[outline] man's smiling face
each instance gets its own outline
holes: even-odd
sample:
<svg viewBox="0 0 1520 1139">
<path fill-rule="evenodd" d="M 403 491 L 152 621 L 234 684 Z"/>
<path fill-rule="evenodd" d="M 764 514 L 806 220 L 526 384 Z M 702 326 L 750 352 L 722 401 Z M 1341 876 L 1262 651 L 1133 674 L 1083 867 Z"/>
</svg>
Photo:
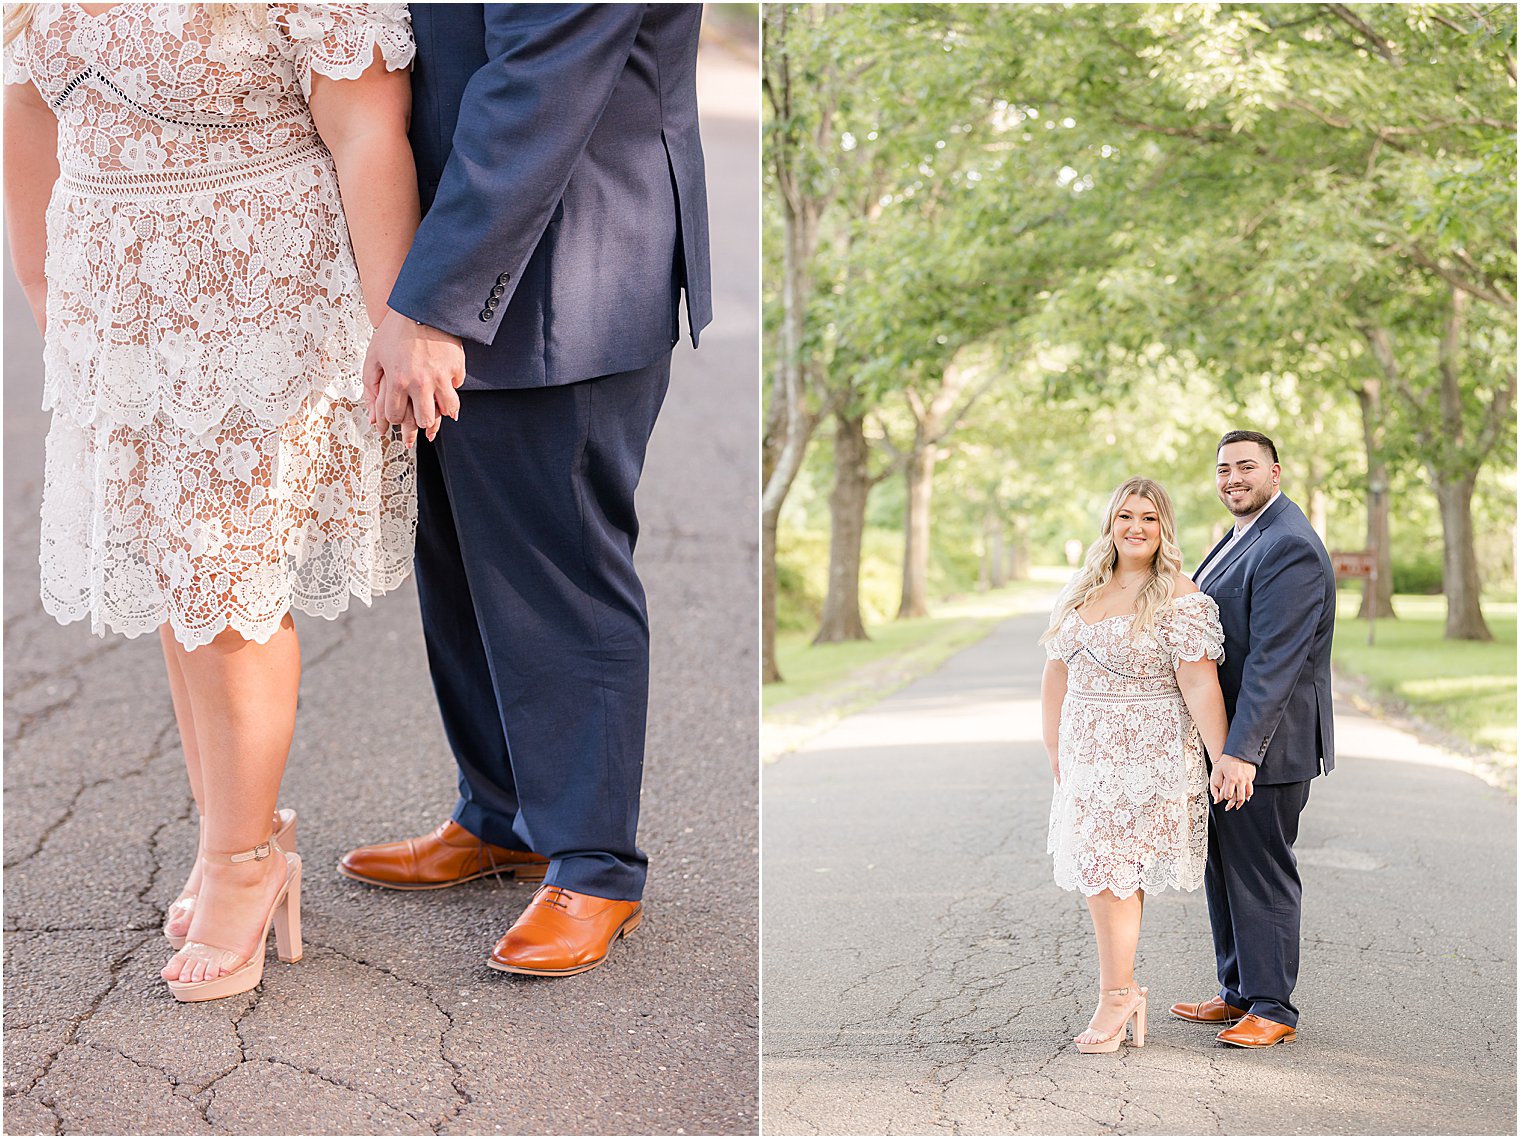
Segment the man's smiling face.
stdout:
<svg viewBox="0 0 1520 1139">
<path fill-rule="evenodd" d="M 1256 514 L 1269 502 L 1280 484 L 1280 466 L 1272 461 L 1270 453 L 1262 445 L 1248 441 L 1237 441 L 1219 448 L 1216 471 L 1216 483 L 1220 500 L 1236 518 L 1247 518 Z"/>
</svg>

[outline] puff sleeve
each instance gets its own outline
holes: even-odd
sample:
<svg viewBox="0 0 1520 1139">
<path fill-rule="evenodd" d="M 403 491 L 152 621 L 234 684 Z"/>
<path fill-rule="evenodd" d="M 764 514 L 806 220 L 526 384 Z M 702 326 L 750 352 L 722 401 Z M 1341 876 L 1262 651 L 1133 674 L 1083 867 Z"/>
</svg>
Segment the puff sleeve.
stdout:
<svg viewBox="0 0 1520 1139">
<path fill-rule="evenodd" d="M 312 73 L 317 72 L 335 79 L 358 79 L 371 64 L 377 47 L 389 72 L 409 67 L 415 54 L 415 43 L 406 4 L 339 4 L 329 5 L 295 4 L 285 10 L 282 23 L 294 49 L 294 62 L 303 95 L 310 97 Z"/>
<path fill-rule="evenodd" d="M 3 82 L 8 85 L 13 84 L 24 84 L 30 82 L 32 78 L 28 64 L 26 43 L 31 29 L 25 29 L 3 47 Z"/>
<path fill-rule="evenodd" d="M 1177 597 L 1167 611 L 1159 616 L 1156 625 L 1156 634 L 1163 647 L 1169 653 L 1174 669 L 1185 661 L 1197 661 L 1206 657 L 1218 661 L 1224 658 L 1224 635 L 1216 602 L 1207 593 L 1200 592 Z"/>
<path fill-rule="evenodd" d="M 1075 647 L 1073 642 L 1072 623 L 1073 619 L 1072 614 L 1068 613 L 1057 630 L 1043 645 L 1048 660 L 1064 660 L 1070 656 Z M 1052 616 L 1067 602 L 1071 587 L 1069 583 L 1059 594 Z"/>
</svg>

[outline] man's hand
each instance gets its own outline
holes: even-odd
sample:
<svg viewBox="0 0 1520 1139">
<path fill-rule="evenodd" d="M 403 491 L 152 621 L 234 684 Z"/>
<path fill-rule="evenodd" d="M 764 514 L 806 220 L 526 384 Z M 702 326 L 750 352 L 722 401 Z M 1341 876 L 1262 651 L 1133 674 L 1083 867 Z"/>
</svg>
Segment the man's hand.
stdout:
<svg viewBox="0 0 1520 1139">
<path fill-rule="evenodd" d="M 405 443 L 411 447 L 420 428 L 431 441 L 436 435 L 443 416 L 458 419 L 459 400 L 455 390 L 465 381 L 465 365 L 462 341 L 450 334 L 421 324 L 393 311 L 386 315 L 372 337 L 363 368 L 364 397 L 372 421 L 383 434 L 392 425 L 401 425 Z"/>
<path fill-rule="evenodd" d="M 1242 808 L 1252 796 L 1256 765 L 1232 756 L 1224 755 L 1214 762 L 1210 779 L 1210 785 L 1214 804 L 1226 802 L 1225 810 Z"/>
</svg>

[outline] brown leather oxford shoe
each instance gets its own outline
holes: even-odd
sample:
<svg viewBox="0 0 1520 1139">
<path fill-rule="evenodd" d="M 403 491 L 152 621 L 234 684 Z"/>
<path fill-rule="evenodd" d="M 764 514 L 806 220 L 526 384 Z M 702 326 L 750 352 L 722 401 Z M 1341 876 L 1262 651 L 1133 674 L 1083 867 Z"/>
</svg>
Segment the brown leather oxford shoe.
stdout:
<svg viewBox="0 0 1520 1139">
<path fill-rule="evenodd" d="M 1219 1033 L 1216 1039 L 1222 1043 L 1244 1048 L 1266 1048 L 1281 1043 L 1295 1042 L 1297 1038 L 1296 1030 L 1290 1026 L 1248 1014 L 1239 1023 Z"/>
<path fill-rule="evenodd" d="M 604 962 L 613 941 L 632 932 L 643 920 L 640 902 L 611 900 L 567 890 L 556 886 L 543 886 L 537 891 L 528 906 L 495 947 L 487 963 L 494 970 L 538 976 L 566 976 L 588 971 Z"/>
<path fill-rule="evenodd" d="M 399 890 L 439 889 L 494 875 L 535 882 L 544 880 L 550 860 L 533 853 L 517 851 L 485 843 L 450 819 L 426 836 L 396 842 L 360 847 L 342 856 L 338 873 L 363 883 Z"/>
<path fill-rule="evenodd" d="M 1171 1014 L 1182 1019 L 1195 1022 L 1232 1024 L 1248 1015 L 1248 1011 L 1228 1005 L 1222 998 L 1216 996 L 1201 1003 L 1177 1003 L 1172 1005 L 1170 1009 Z"/>
</svg>

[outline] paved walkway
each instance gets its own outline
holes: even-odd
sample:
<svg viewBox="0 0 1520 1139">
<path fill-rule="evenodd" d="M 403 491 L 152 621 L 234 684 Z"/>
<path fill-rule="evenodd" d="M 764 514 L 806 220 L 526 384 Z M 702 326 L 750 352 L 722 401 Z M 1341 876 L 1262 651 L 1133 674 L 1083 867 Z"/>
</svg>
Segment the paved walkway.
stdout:
<svg viewBox="0 0 1520 1139">
<path fill-rule="evenodd" d="M 701 67 L 719 314 L 697 354 L 682 348 L 639 498 L 645 528 L 639 549 L 654 631 L 651 719 L 641 842 L 652 858 L 646 923 L 596 972 L 549 982 L 489 971 L 484 957 L 530 896 L 527 888 L 481 882 L 442 892 L 395 894 L 340 879 L 332 868 L 348 846 L 428 831 L 453 807 L 453 771 L 427 679 L 415 596 L 410 587 L 332 622 L 299 618 L 306 664 L 297 732 L 282 802 L 299 808 L 306 960 L 292 967 L 270 962 L 258 993 L 203 1005 L 178 1005 L 156 977 L 168 950 L 157 929 L 188 868 L 197 839 L 156 638 L 97 640 L 83 624 L 61 628 L 37 606 L 37 506 L 43 432 L 36 338 L 15 287 L 6 290 L 5 455 L 4 1127 L 7 1133 L 325 1134 L 752 1133 L 757 1129 L 756 644 L 754 493 L 757 441 L 756 70 L 754 60 L 705 48 Z"/>
<path fill-rule="evenodd" d="M 1210 1031 L 1165 1016 L 1168 1004 L 1216 992 L 1204 897 L 1164 892 L 1149 897 L 1138 970 L 1155 1004 L 1147 1047 L 1113 1056 L 1078 1056 L 1068 1043 L 1092 1012 L 1097 960 L 1081 898 L 1055 888 L 1044 848 L 1051 787 L 1038 721 L 1042 615 L 1014 618 L 939 669 L 769 767 L 763 781 L 764 1132 L 771 1134 L 1515 1134 L 1515 802 L 1511 796 L 1457 770 L 1424 762 L 1439 756 L 1349 709 L 1338 709 L 1339 767 L 1315 784 L 1297 847 L 1305 884 L 1301 1041 L 1264 1053 L 1215 1046 Z"/>
</svg>

